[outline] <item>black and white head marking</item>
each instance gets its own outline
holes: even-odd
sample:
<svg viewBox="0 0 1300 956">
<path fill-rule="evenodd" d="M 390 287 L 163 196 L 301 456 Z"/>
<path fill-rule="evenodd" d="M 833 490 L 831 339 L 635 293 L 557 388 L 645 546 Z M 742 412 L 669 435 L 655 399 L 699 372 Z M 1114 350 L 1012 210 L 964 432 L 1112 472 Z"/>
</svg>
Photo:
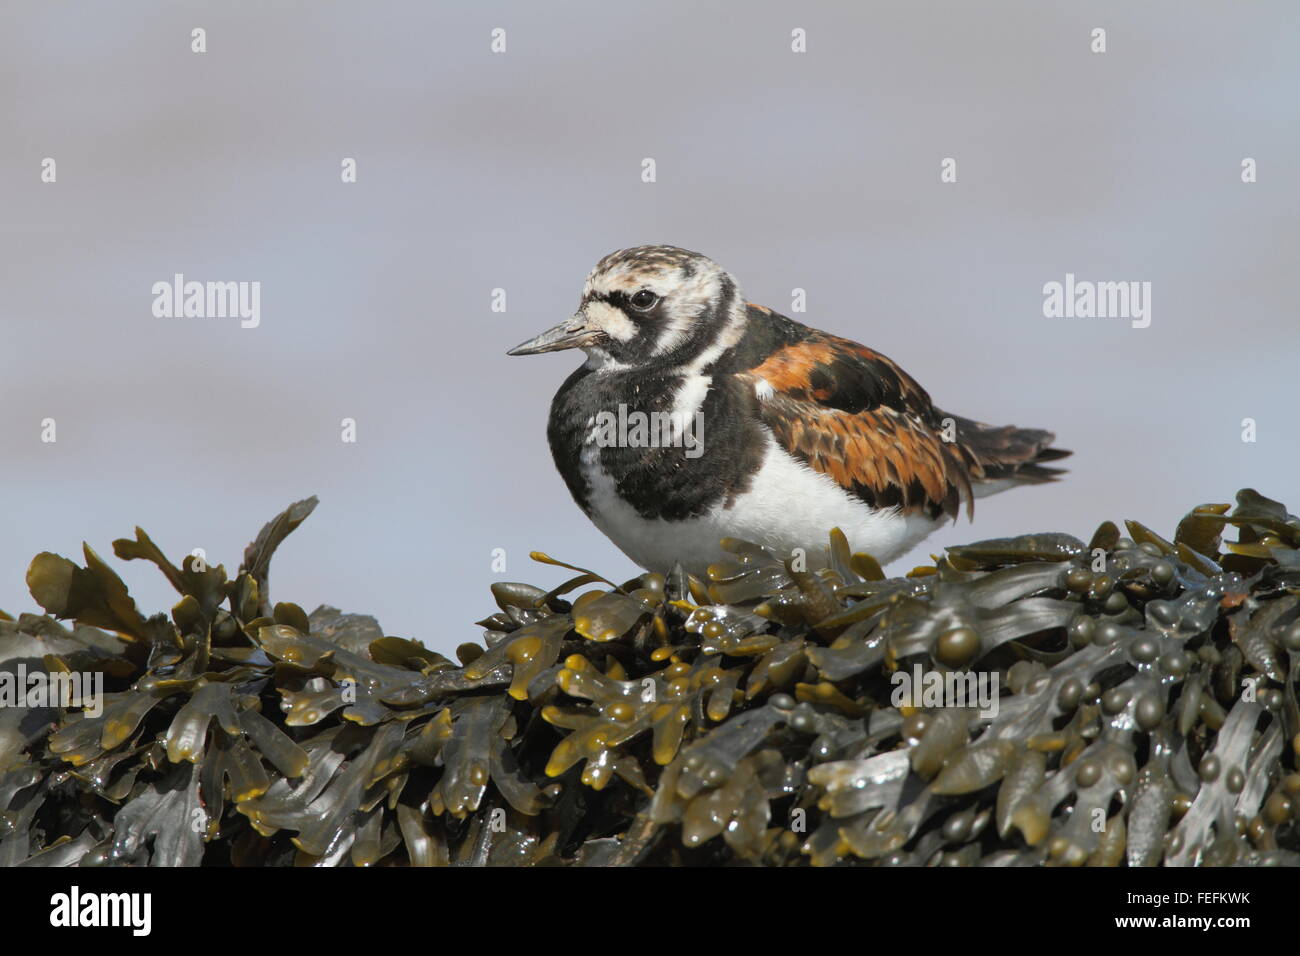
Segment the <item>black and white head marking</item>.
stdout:
<svg viewBox="0 0 1300 956">
<path fill-rule="evenodd" d="M 619 250 L 604 257 L 590 273 L 584 286 L 580 313 L 585 314 L 588 327 L 602 330 L 606 339 L 586 348 L 590 367 L 603 370 L 653 366 L 666 369 L 679 368 L 686 375 L 700 375 L 742 336 L 747 310 L 735 279 L 705 255 L 671 246 L 658 245 Z"/>
</svg>

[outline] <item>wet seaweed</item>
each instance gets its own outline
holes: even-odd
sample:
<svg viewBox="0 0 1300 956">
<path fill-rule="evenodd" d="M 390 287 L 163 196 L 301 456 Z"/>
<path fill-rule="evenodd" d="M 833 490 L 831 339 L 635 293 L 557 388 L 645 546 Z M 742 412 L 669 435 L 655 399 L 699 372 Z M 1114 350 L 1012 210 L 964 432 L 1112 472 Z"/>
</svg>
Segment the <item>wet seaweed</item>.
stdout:
<svg viewBox="0 0 1300 956">
<path fill-rule="evenodd" d="M 192 557 L 174 565 L 142 530 L 112 545 L 117 558 L 153 562 L 179 594 L 170 614 L 142 615 L 118 575 L 87 545 L 82 564 L 48 552 L 35 557 L 26 580 L 44 615 L 0 616 L 0 673 L 95 674 L 103 680 L 102 710 L 73 704 L 0 708 L 0 866 L 194 865 L 684 865 L 1213 866 L 1300 865 L 1300 518 L 1249 488 L 1235 502 L 1194 507 L 1169 540 L 1136 521 L 1103 524 L 1087 541 L 1054 532 L 964 544 L 896 579 L 831 530 L 829 568 L 814 568 L 732 539 L 704 581 L 677 569 L 620 583 L 538 553 L 536 560 L 577 574 L 551 590 L 517 582 L 491 585 L 495 608 L 451 660 L 413 639 L 385 634 L 373 618 L 270 601 L 269 569 L 276 547 L 313 511 L 315 498 L 296 503 L 261 529 L 233 577 Z M 979 679 L 995 679 L 993 699 L 959 698 Z"/>
</svg>

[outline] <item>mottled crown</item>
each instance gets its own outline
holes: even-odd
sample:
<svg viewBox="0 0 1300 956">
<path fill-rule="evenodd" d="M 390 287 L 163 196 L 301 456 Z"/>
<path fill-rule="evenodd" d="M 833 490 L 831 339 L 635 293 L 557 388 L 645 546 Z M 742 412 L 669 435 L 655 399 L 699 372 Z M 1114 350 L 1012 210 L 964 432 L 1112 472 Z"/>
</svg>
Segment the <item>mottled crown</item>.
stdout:
<svg viewBox="0 0 1300 956">
<path fill-rule="evenodd" d="M 734 278 L 706 255 L 669 245 L 644 245 L 615 251 L 603 257 L 588 276 L 583 291 L 583 308 L 591 320 L 612 339 L 606 350 L 617 359 L 634 364 L 651 360 L 670 361 L 703 368 L 739 338 L 745 319 L 744 303 Z M 655 304 L 638 309 L 630 298 L 643 290 L 655 294 Z"/>
</svg>

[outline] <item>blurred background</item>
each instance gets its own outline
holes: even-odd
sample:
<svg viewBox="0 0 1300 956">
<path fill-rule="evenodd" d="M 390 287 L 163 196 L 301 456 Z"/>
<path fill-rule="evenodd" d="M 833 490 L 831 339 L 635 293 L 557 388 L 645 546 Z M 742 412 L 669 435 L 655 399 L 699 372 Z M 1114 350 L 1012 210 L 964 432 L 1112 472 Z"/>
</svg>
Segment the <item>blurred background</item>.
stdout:
<svg viewBox="0 0 1300 956">
<path fill-rule="evenodd" d="M 375 614 L 386 631 L 444 651 L 479 636 L 471 622 L 495 610 L 487 585 L 498 579 L 555 585 L 568 573 L 528 561 L 532 548 L 624 578 L 636 570 L 576 509 L 552 464 L 544 433 L 549 400 L 581 355 L 507 359 L 505 350 L 573 312 L 586 271 L 612 248 L 662 241 L 708 253 L 737 277 L 747 298 L 789 313 L 792 288 L 807 290 L 806 323 L 861 341 L 898 360 L 948 410 L 991 423 L 1049 427 L 1074 454 L 1066 482 L 997 496 L 893 566 L 901 572 L 947 544 L 1043 529 L 1088 536 L 1101 520 L 1135 518 L 1168 535 L 1186 510 L 1251 485 L 1297 510 L 1300 211 L 1300 12 L 1293 3 L 699 3 L 129 3 L 9 1 L 0 15 L 0 444 L 0 609 L 36 611 L 23 580 L 30 558 L 47 549 L 78 559 L 82 539 L 115 563 L 145 614 L 169 608 L 176 597 L 152 565 L 111 559 L 111 541 L 142 525 L 175 562 L 197 547 L 232 572 L 260 526 L 292 501 L 318 493 L 322 504 L 275 556 L 272 598 Z M 235 318 L 155 318 L 151 286 L 178 272 L 193 280 L 261 282 L 261 325 L 245 330 Z M 1152 323 L 1043 317 L 1043 283 L 1079 279 L 1152 282 Z M 939 182 L 943 158 L 957 160 L 957 183 Z M 343 158 L 356 158 L 357 183 L 340 182 Z M 1256 159 L 1258 183 L 1241 182 L 1243 158 Z M 341 419 L 356 419 L 357 442 L 341 442 Z M 192 29 L 205 29 L 207 53 L 191 53 Z M 44 158 L 57 160 L 57 182 L 40 181 Z M 807 53 L 791 52 L 793 29 L 806 30 Z M 507 290 L 507 312 L 491 311 L 494 288 Z M 640 181 L 645 157 L 656 160 L 657 182 Z M 1242 442 L 1242 419 L 1256 420 L 1257 442 Z M 1096 27 L 1106 29 L 1106 53 L 1091 52 Z M 57 442 L 41 441 L 45 418 L 56 420 Z M 491 52 L 493 29 L 505 30 L 506 52 Z"/>
</svg>

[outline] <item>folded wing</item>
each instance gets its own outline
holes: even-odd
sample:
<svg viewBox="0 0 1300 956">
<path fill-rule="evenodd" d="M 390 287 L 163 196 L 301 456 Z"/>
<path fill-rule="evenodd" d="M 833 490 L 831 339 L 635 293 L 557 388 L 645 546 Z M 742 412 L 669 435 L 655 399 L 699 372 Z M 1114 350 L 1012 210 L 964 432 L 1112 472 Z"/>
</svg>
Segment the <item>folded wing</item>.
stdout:
<svg viewBox="0 0 1300 956">
<path fill-rule="evenodd" d="M 754 388 L 760 420 L 769 428 L 782 448 L 872 507 L 898 507 L 905 514 L 958 515 L 963 497 L 973 513 L 974 485 L 993 481 L 1034 482 L 1050 480 L 1061 471 L 1039 464 L 1070 454 L 1050 447 L 1052 433 L 1006 426 L 995 428 L 936 410 L 924 389 L 887 357 L 851 341 L 809 329 L 799 340 L 786 345 L 738 376 Z"/>
</svg>

